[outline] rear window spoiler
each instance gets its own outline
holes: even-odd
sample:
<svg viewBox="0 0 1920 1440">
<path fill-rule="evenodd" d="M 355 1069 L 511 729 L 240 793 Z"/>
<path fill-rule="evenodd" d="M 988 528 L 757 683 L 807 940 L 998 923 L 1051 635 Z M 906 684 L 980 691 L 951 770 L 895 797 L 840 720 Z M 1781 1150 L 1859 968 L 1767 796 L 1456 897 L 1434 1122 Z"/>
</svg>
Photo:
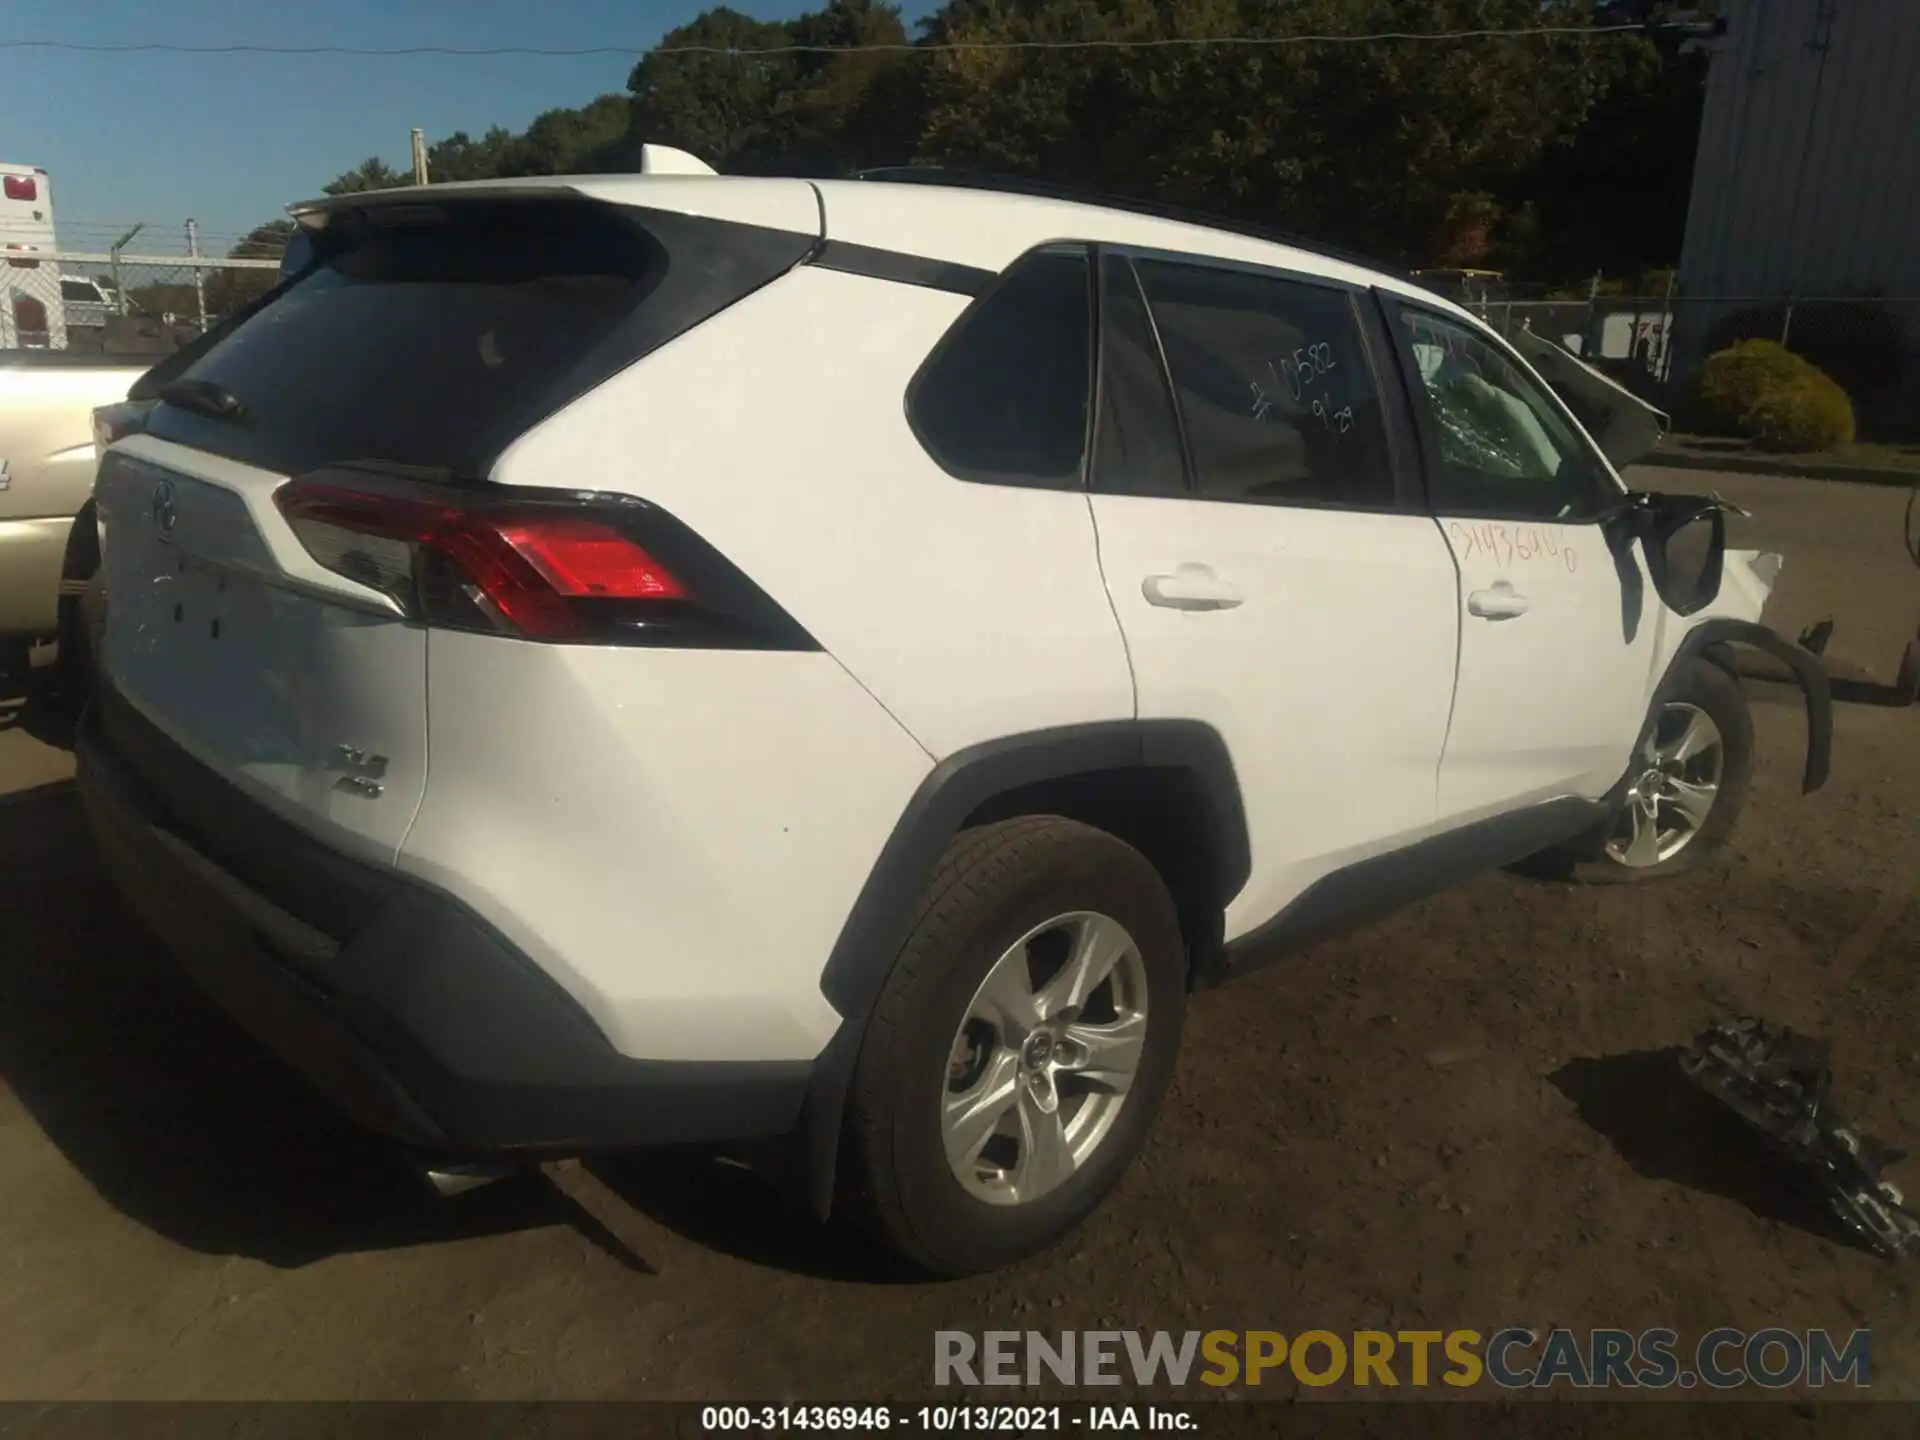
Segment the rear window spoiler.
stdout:
<svg viewBox="0 0 1920 1440">
<path fill-rule="evenodd" d="M 417 185 L 319 198 L 288 205 L 288 213 L 306 229 L 322 229 L 334 214 L 395 205 L 417 204 L 428 195 L 438 198 L 475 194 L 499 200 L 552 198 L 557 195 L 592 198 L 579 182 L 587 177 L 551 176 L 531 177 L 506 182 L 490 180 Z M 646 144 L 641 147 L 638 175 L 717 176 L 718 172 L 689 152 L 668 146 Z"/>
<path fill-rule="evenodd" d="M 420 205 L 424 201 L 474 197 L 491 201 L 549 199 L 566 197 L 589 198 L 572 177 L 532 177 L 511 182 L 487 181 L 456 182 L 361 192 L 300 202 L 287 206 L 287 213 L 306 230 L 323 230 L 335 216 L 371 210 Z"/>
</svg>

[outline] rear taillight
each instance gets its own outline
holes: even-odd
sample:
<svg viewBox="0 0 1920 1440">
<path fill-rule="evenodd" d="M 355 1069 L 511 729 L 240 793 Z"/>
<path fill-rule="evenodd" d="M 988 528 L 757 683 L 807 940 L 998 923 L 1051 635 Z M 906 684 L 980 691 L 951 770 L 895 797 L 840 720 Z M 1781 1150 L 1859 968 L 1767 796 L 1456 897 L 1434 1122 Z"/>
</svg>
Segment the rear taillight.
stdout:
<svg viewBox="0 0 1920 1440">
<path fill-rule="evenodd" d="M 658 508 L 630 498 L 517 491 L 486 485 L 422 484 L 351 472 L 327 472 L 291 481 L 276 492 L 276 503 L 302 545 L 321 566 L 391 597 L 409 618 L 436 627 L 501 632 L 538 640 L 743 648 L 811 649 L 817 646 L 767 595 L 702 540 Z"/>
<path fill-rule="evenodd" d="M 38 189 L 36 180 L 32 175 L 9 174 L 4 177 L 4 195 L 7 200 L 32 202 L 38 199 Z"/>
</svg>

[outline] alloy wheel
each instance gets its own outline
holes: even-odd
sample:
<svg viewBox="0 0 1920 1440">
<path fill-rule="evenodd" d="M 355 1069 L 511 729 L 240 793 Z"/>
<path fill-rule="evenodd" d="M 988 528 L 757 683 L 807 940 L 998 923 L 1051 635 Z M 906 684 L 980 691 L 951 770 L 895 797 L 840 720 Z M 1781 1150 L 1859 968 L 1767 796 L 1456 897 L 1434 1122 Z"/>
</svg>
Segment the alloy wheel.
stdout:
<svg viewBox="0 0 1920 1440">
<path fill-rule="evenodd" d="M 971 1196 L 994 1205 L 1025 1205 L 1057 1189 L 1083 1167 L 1110 1134 L 1139 1071 L 1148 1024 L 1147 972 L 1138 944 L 1119 921 L 1098 912 L 1071 912 L 1037 925 L 1006 950 L 983 978 L 953 1039 L 941 1109 L 942 1134 L 951 1171 Z"/>
<path fill-rule="evenodd" d="M 1639 756 L 1641 769 L 1629 785 L 1623 810 L 1605 848 L 1610 858 L 1629 868 L 1647 868 L 1664 863 L 1683 851 L 1700 834 L 1719 796 L 1725 761 L 1725 747 L 1719 727 L 1705 710 L 1681 701 L 1664 705 Z"/>
</svg>

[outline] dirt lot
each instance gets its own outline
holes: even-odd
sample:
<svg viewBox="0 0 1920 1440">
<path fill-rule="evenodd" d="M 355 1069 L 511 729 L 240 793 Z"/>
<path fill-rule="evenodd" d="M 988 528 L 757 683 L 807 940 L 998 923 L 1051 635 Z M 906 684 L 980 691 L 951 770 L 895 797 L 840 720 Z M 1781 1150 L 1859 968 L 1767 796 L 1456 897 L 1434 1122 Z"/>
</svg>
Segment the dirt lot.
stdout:
<svg viewBox="0 0 1920 1440">
<path fill-rule="evenodd" d="M 538 1179 L 429 1203 L 381 1146 L 346 1129 L 186 992 L 111 895 L 82 834 L 61 751 L 1 722 L 0 889 L 0 1398 L 850 1398 L 925 1389 L 935 1328 L 1495 1328 L 1501 1325 L 1873 1327 L 1874 1392 L 1920 1399 L 1920 1310 L 1910 1273 L 1845 1246 L 1733 1131 L 1674 1092 L 1665 1051 L 1721 1011 L 1754 1009 L 1835 1040 L 1841 1091 L 1873 1131 L 1920 1149 L 1920 1034 L 1914 1027 L 1920 936 L 1920 710 L 1840 706 L 1833 783 L 1810 800 L 1795 794 L 1803 732 L 1796 699 L 1756 689 L 1760 774 L 1730 863 L 1666 887 L 1581 890 L 1495 876 L 1195 1003 L 1175 1094 L 1148 1153 L 1116 1200 L 1063 1249 L 1013 1273 L 945 1286 L 882 1283 L 848 1250 L 771 1205 L 751 1175 L 682 1157 L 635 1160 L 599 1172 L 635 1205 L 647 1275 Z M 1920 612 L 1920 573 L 1899 552 L 1900 492 L 1789 481 L 1671 475 L 1677 488 L 1719 487 L 1760 512 L 1754 534 L 1789 556 L 1775 622 L 1789 633 L 1822 614 L 1837 619 L 1834 651 L 1885 679 Z"/>
</svg>

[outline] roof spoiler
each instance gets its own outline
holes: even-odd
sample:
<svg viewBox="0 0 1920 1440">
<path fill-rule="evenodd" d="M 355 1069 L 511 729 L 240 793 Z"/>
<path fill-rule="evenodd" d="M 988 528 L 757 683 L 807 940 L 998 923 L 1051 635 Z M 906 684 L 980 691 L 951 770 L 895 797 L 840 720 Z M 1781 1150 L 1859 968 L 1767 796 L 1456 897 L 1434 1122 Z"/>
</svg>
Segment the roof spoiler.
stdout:
<svg viewBox="0 0 1920 1440">
<path fill-rule="evenodd" d="M 444 182 L 423 187 L 412 185 L 312 199 L 287 206 L 287 212 L 304 230 L 322 230 L 334 215 L 353 210 L 428 205 L 432 198 L 456 196 L 472 193 L 492 198 L 534 198 L 575 190 L 575 182 L 589 177 L 568 175 L 548 175 L 499 180 Z M 645 143 L 641 149 L 638 173 L 645 175 L 714 176 L 719 173 L 689 152 L 670 147 Z"/>
</svg>

